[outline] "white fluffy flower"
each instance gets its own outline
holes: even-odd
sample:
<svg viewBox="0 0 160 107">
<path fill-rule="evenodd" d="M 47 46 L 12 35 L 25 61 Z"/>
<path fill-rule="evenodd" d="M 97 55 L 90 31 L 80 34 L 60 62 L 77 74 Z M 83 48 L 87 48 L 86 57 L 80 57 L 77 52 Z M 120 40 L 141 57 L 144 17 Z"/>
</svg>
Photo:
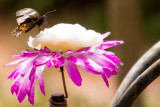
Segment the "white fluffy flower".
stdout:
<svg viewBox="0 0 160 107">
<path fill-rule="evenodd" d="M 62 52 L 69 50 L 75 50 L 75 51 L 82 48 L 87 47 L 91 47 L 96 45 L 100 45 L 103 41 L 103 38 L 101 34 L 96 32 L 93 30 L 85 30 L 87 29 L 78 24 L 68 24 L 60 23 L 62 24 L 58 24 L 50 28 L 46 28 L 45 30 L 40 32 L 35 38 L 31 37 L 29 39 L 28 44 L 30 47 L 39 49 L 44 47 L 46 46 L 54 51 L 64 51 Z"/>
</svg>

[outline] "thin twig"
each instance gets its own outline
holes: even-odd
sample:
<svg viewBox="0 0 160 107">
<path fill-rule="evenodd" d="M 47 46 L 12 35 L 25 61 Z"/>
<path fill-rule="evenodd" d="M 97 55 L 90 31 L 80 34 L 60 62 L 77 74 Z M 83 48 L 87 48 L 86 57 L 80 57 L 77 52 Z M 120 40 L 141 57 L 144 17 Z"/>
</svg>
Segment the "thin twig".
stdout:
<svg viewBox="0 0 160 107">
<path fill-rule="evenodd" d="M 64 74 L 63 66 L 61 67 L 60 68 L 60 69 L 62 77 L 63 85 L 65 94 L 64 98 L 68 98 L 68 95 L 66 86 Z"/>
<path fill-rule="evenodd" d="M 158 60 L 153 64 L 145 71 L 139 76 L 135 79 L 135 80 L 129 87 L 125 92 L 121 98 L 119 102 L 119 107 L 130 107 L 135 100 L 142 91 L 153 81 L 158 77 L 160 76 L 160 59 Z"/>
<path fill-rule="evenodd" d="M 118 103 L 122 96 L 133 81 L 144 71 L 157 60 L 160 58 L 160 41 L 158 41 L 155 45 L 146 52 L 135 64 L 130 70 L 126 77 L 125 77 L 118 90 L 113 99 L 110 107 L 118 107 Z"/>
</svg>

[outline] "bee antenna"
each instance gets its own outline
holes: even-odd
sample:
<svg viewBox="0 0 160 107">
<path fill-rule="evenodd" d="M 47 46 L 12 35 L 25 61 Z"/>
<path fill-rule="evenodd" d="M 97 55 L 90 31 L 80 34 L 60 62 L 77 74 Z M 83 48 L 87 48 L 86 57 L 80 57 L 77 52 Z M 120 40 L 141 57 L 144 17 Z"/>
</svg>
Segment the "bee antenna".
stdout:
<svg viewBox="0 0 160 107">
<path fill-rule="evenodd" d="M 54 10 L 46 12 L 45 15 L 45 16 L 49 13 L 57 11 L 56 10 L 55 8 Z"/>
</svg>

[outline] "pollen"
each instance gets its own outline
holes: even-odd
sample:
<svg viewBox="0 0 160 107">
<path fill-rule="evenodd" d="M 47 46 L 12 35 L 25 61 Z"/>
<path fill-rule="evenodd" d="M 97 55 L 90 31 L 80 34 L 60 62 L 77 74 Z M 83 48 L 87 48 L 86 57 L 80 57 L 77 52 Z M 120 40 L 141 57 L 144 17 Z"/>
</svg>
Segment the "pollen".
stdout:
<svg viewBox="0 0 160 107">
<path fill-rule="evenodd" d="M 25 31 L 26 27 L 26 24 L 22 24 L 24 25 L 20 26 L 21 31 Z"/>
</svg>

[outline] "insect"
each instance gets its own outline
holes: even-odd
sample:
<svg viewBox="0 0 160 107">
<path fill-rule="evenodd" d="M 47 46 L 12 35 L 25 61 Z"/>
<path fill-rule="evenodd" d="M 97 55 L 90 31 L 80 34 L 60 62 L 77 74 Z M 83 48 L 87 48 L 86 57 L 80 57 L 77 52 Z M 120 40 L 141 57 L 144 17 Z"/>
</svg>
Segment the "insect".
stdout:
<svg viewBox="0 0 160 107">
<path fill-rule="evenodd" d="M 36 25 L 39 27 L 39 31 L 40 31 L 40 27 L 46 19 L 46 15 L 51 12 L 54 12 L 55 10 L 47 12 L 47 13 L 40 17 L 40 14 L 35 10 L 31 8 L 25 8 L 23 9 L 22 9 L 16 12 L 16 17 L 18 17 L 17 20 L 18 25 L 13 32 L 13 33 L 17 33 L 14 35 L 17 37 L 23 33 L 26 33 L 33 29 Z"/>
</svg>

